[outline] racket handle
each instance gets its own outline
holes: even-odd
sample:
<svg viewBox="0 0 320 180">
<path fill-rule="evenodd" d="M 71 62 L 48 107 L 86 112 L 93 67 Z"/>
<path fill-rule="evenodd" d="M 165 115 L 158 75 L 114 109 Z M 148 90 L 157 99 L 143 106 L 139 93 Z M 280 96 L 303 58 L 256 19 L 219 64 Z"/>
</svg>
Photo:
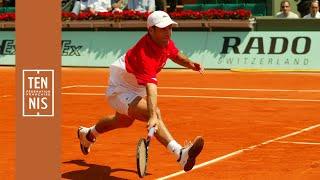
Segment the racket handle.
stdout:
<svg viewBox="0 0 320 180">
<path fill-rule="evenodd" d="M 150 138 L 154 136 L 155 131 L 155 127 L 153 127 L 149 129 L 148 136 Z"/>
</svg>

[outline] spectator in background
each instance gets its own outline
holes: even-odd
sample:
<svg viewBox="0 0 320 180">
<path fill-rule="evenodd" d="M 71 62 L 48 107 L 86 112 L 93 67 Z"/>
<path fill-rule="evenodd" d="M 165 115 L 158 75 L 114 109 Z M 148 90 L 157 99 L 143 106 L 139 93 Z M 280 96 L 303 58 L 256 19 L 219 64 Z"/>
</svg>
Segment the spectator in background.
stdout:
<svg viewBox="0 0 320 180">
<path fill-rule="evenodd" d="M 310 13 L 302 18 L 306 19 L 309 19 L 320 18 L 319 7 L 319 1 L 315 0 L 311 2 L 310 7 Z"/>
<path fill-rule="evenodd" d="M 158 10 L 165 11 L 169 13 L 177 11 L 176 10 L 176 8 L 178 0 L 155 0 L 156 8 L 154 9 Z M 169 8 L 167 8 L 167 5 L 169 5 Z"/>
<path fill-rule="evenodd" d="M 5 8 L 6 7 L 15 7 L 15 0 L 3 0 Z"/>
<path fill-rule="evenodd" d="M 88 11 L 89 9 L 88 4 L 88 0 L 80 0 L 80 12 L 84 11 Z"/>
<path fill-rule="evenodd" d="M 177 11 L 176 10 L 177 2 L 177 0 L 167 0 L 167 4 L 171 5 L 170 6 L 168 10 L 167 8 L 168 13 L 173 12 Z"/>
<path fill-rule="evenodd" d="M 150 12 L 148 13 L 155 11 L 155 0 L 130 0 L 128 4 L 128 9 L 131 9 L 136 11 L 145 12 Z"/>
<path fill-rule="evenodd" d="M 76 0 L 74 4 L 74 6 L 72 12 L 77 15 L 81 12 L 84 12 L 89 10 L 88 5 L 88 0 Z"/>
<path fill-rule="evenodd" d="M 155 0 L 155 9 L 156 11 L 160 10 L 163 11 L 167 11 L 167 7 L 165 6 L 167 6 L 167 2 L 166 1 L 168 0 Z"/>
<path fill-rule="evenodd" d="M 299 18 L 299 16 L 291 11 L 291 5 L 289 1 L 290 0 L 282 0 L 280 4 L 280 7 L 281 11 L 276 14 L 276 17 L 279 18 Z"/>
<path fill-rule="evenodd" d="M 76 0 L 61 0 L 61 7 L 63 12 L 71 12 L 73 9 L 76 2 Z"/>
<path fill-rule="evenodd" d="M 297 5 L 297 10 L 299 11 L 300 15 L 300 17 L 303 17 L 309 13 L 309 9 L 310 3 L 312 1 L 308 0 L 295 0 L 296 2 L 300 1 L 299 2 Z"/>
<path fill-rule="evenodd" d="M 88 5 L 87 3 L 90 12 L 96 15 L 97 13 L 102 12 L 107 12 L 112 10 L 111 5 L 111 0 L 88 0 Z"/>
<path fill-rule="evenodd" d="M 112 3 L 113 12 L 122 12 L 124 10 L 128 9 L 128 2 L 129 0 L 114 0 L 116 1 Z M 130 0 L 131 1 L 133 0 Z"/>
</svg>

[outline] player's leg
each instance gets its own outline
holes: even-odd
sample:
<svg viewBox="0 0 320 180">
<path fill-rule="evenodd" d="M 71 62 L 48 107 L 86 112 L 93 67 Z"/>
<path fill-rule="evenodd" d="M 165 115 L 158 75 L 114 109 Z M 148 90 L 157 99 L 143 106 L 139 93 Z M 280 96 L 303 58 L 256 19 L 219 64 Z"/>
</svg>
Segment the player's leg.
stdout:
<svg viewBox="0 0 320 180">
<path fill-rule="evenodd" d="M 84 127 L 80 127 L 78 130 L 78 137 L 80 141 L 80 146 L 83 153 L 83 154 L 87 155 L 88 154 L 90 150 L 90 146 L 94 143 L 97 137 L 101 134 L 114 129 L 126 127 L 130 126 L 133 122 L 134 119 L 130 118 L 127 116 L 128 112 L 129 104 L 136 96 L 134 94 L 130 93 L 124 93 L 120 94 L 120 93 L 112 96 L 108 96 L 107 100 L 108 100 L 110 106 L 117 112 L 115 115 L 107 116 L 101 119 L 95 124 L 91 127 L 88 128 Z"/>
<path fill-rule="evenodd" d="M 129 127 L 133 122 L 133 119 L 132 119 L 125 115 L 118 113 L 114 115 L 106 116 L 100 119 L 96 124 L 91 127 L 87 128 L 88 127 L 79 127 L 77 134 L 80 141 L 80 147 L 82 152 L 86 155 L 90 152 L 90 148 L 93 143 L 95 142 L 97 137 L 101 134 L 114 129 L 121 128 Z"/>
<path fill-rule="evenodd" d="M 146 100 L 139 96 L 135 98 L 129 106 L 128 112 L 128 116 L 132 118 L 132 119 L 136 119 L 141 120 L 146 122 L 149 120 L 149 116 L 147 107 L 147 103 Z M 168 143 L 174 139 L 162 121 L 161 117 L 160 119 L 159 124 L 160 122 L 159 127 L 157 132 L 155 135 L 156 138 L 165 146 L 167 146 Z M 160 116 L 160 112 L 158 109 L 157 113 L 158 117 Z"/>
<path fill-rule="evenodd" d="M 107 132 L 114 129 L 120 128 L 124 128 L 128 127 L 133 123 L 134 119 L 130 118 L 126 115 L 121 114 L 117 112 L 116 113 L 115 115 L 105 117 L 101 119 L 97 122 L 95 126 L 95 130 L 100 134 Z"/>
<path fill-rule="evenodd" d="M 95 125 L 90 128 L 90 133 L 88 134 L 88 138 L 91 140 L 93 140 L 101 134 L 118 128 L 124 128 L 128 127 L 133 123 L 134 119 L 131 118 L 126 115 L 121 114 L 117 112 L 116 113 L 115 115 L 106 116 L 100 119 Z"/>
<path fill-rule="evenodd" d="M 195 163 L 196 158 L 200 153 L 203 147 L 204 143 L 204 141 L 202 137 L 196 137 L 192 143 L 184 147 L 183 147 L 178 143 L 176 142 L 167 128 L 161 116 L 160 110 L 158 108 L 157 113 L 157 114 L 159 121 L 158 129 L 155 135 L 155 136 L 170 152 L 174 154 L 185 171 L 188 171 L 192 169 Z M 137 119 L 145 121 L 148 121 L 149 117 L 146 100 L 140 97 L 136 97 L 129 106 L 128 115 L 129 116 L 133 119 Z"/>
</svg>

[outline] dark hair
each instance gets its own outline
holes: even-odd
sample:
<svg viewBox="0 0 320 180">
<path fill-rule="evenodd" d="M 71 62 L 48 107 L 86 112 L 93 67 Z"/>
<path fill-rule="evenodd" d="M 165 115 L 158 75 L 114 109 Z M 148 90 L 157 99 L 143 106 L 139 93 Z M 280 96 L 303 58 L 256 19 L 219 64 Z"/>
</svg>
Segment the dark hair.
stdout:
<svg viewBox="0 0 320 180">
<path fill-rule="evenodd" d="M 313 3 L 317 3 L 319 7 L 319 1 L 317 0 L 312 0 L 310 4 L 310 9 Z"/>
<path fill-rule="evenodd" d="M 287 2 L 289 5 L 290 7 L 291 5 L 291 4 L 289 0 L 282 0 L 280 3 L 280 9 L 283 5 L 283 4 Z"/>
</svg>

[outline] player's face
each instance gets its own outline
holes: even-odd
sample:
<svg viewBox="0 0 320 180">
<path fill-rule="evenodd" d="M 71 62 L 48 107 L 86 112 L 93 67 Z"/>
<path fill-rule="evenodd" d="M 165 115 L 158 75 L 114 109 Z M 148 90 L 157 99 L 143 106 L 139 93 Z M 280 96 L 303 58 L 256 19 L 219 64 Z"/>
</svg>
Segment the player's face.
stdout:
<svg viewBox="0 0 320 180">
<path fill-rule="evenodd" d="M 150 28 L 149 31 L 150 34 L 152 38 L 155 42 L 161 46 L 167 46 L 169 41 L 171 37 L 172 31 L 172 25 L 170 25 L 168 26 L 163 28 L 159 28 L 155 26 Z"/>
</svg>

